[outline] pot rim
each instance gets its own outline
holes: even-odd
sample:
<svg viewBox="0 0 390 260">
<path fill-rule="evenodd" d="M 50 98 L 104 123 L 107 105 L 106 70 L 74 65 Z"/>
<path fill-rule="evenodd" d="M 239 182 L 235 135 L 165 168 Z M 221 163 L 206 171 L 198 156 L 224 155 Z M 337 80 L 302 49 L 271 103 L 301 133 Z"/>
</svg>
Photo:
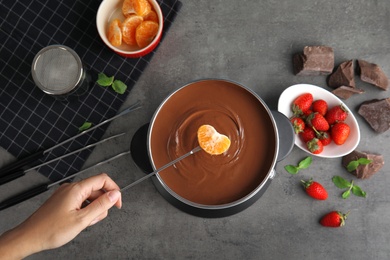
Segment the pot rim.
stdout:
<svg viewBox="0 0 390 260">
<path fill-rule="evenodd" d="M 279 151 L 279 135 L 277 125 L 275 120 L 269 108 L 266 104 L 260 97 L 257 93 L 245 86 L 235 81 L 230 80 L 221 78 L 204 78 L 191 81 L 179 88 L 170 93 L 161 103 L 155 111 L 151 119 L 148 130 L 147 137 L 147 151 L 150 163 L 153 169 L 156 170 L 151 150 L 151 136 L 154 124 L 157 117 L 162 108 L 169 99 L 176 93 L 185 88 L 195 83 L 205 81 L 221 81 L 231 83 L 237 86 L 242 88 L 247 91 L 255 97 L 265 109 L 268 115 L 271 120 L 272 125 L 275 136 L 275 151 L 269 171 L 259 185 L 252 191 L 243 197 L 239 199 L 229 203 L 215 205 L 211 205 L 196 203 L 182 197 L 176 193 L 164 182 L 159 173 L 154 176 L 158 179 L 158 181 L 169 194 L 181 202 L 193 207 L 201 209 L 210 210 L 218 210 L 231 208 L 242 204 L 249 200 L 257 194 L 265 185 L 268 180 L 273 178 L 275 174 L 275 170 L 274 169 L 276 164 Z"/>
</svg>

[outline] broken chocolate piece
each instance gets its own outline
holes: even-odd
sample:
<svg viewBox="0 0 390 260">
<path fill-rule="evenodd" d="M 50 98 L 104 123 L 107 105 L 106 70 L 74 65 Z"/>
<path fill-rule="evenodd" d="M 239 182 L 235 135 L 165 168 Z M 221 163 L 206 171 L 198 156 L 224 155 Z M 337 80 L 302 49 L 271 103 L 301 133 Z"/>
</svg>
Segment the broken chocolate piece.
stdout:
<svg viewBox="0 0 390 260">
<path fill-rule="evenodd" d="M 367 61 L 362 60 L 358 60 L 358 64 L 360 69 L 359 71 L 361 80 L 374 85 L 384 90 L 388 89 L 389 82 L 387 77 L 380 67 L 376 64 L 367 62 Z"/>
<path fill-rule="evenodd" d="M 390 127 L 390 98 L 380 99 L 382 100 L 375 99 L 362 103 L 359 108 L 358 112 L 370 125 L 376 132 L 381 133 L 387 131 Z"/>
<path fill-rule="evenodd" d="M 366 165 L 364 165 L 360 164 L 354 171 L 350 172 L 352 174 L 361 179 L 366 179 L 370 177 L 380 170 L 383 166 L 384 164 L 384 160 L 382 155 L 364 152 L 361 152 L 356 150 L 342 158 L 342 165 L 346 168 L 348 167 L 347 166 L 351 161 L 355 161 L 361 158 L 365 158 L 372 161 L 372 162 Z"/>
<path fill-rule="evenodd" d="M 337 88 L 341 86 L 348 86 L 354 88 L 355 88 L 354 71 L 353 64 L 353 60 L 349 60 L 344 62 L 339 65 L 335 72 L 332 73 L 329 77 L 328 82 L 328 86 L 333 88 Z"/>
<path fill-rule="evenodd" d="M 303 50 L 303 54 L 295 54 L 293 58 L 293 62 L 294 72 L 297 75 L 307 76 L 318 75 L 326 75 L 330 74 L 333 70 L 334 66 L 334 53 L 332 47 L 322 46 L 305 46 Z"/>
<path fill-rule="evenodd" d="M 350 98 L 353 94 L 360 94 L 364 93 L 364 90 L 360 89 L 353 88 L 348 86 L 340 86 L 331 92 L 337 96 L 342 99 L 346 99 Z"/>
</svg>

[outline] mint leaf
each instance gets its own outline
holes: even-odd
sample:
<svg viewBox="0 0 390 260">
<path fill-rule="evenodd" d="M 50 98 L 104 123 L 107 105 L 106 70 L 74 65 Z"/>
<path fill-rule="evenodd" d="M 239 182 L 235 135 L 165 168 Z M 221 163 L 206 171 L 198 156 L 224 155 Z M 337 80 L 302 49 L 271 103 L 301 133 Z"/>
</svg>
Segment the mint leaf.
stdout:
<svg viewBox="0 0 390 260">
<path fill-rule="evenodd" d="M 291 174 L 297 174 L 299 170 L 298 167 L 292 165 L 288 165 L 286 166 L 285 167 L 286 171 L 290 173 Z"/>
<path fill-rule="evenodd" d="M 348 199 L 346 198 L 350 197 L 350 189 L 346 191 L 342 194 L 342 198 L 344 199 Z"/>
<path fill-rule="evenodd" d="M 127 87 L 127 85 L 123 83 L 123 82 L 119 80 L 115 80 L 112 85 L 112 87 L 116 93 L 122 94 L 126 91 Z"/>
<path fill-rule="evenodd" d="M 347 166 L 347 170 L 348 172 L 352 172 L 352 171 L 356 170 L 359 165 L 359 162 L 357 161 L 352 161 L 350 162 L 349 162 Z"/>
<path fill-rule="evenodd" d="M 86 122 L 84 123 L 83 124 L 83 125 L 79 127 L 79 131 L 81 132 L 86 130 L 90 128 L 92 125 L 92 123 L 90 122 Z"/>
<path fill-rule="evenodd" d="M 103 73 L 99 73 L 98 75 L 97 84 L 98 84 L 103 87 L 107 87 L 112 85 L 113 84 L 114 76 L 110 77 L 107 76 Z"/>
<path fill-rule="evenodd" d="M 298 165 L 299 166 L 289 165 L 285 166 L 286 171 L 292 174 L 296 174 L 300 171 L 299 170 L 308 168 L 311 164 L 312 162 L 312 158 L 310 157 L 306 157 L 306 158 L 300 161 Z"/>
<path fill-rule="evenodd" d="M 348 171 L 351 172 L 355 170 L 356 170 L 359 165 L 366 165 L 372 162 L 373 161 L 365 158 L 360 158 L 357 160 L 355 160 L 348 163 L 347 168 Z"/>
<path fill-rule="evenodd" d="M 353 185 L 352 184 L 343 178 L 339 176 L 334 176 L 332 179 L 333 183 L 339 188 L 342 189 L 349 188 Z"/>
<path fill-rule="evenodd" d="M 304 169 L 308 168 L 311 164 L 312 163 L 312 159 L 311 157 L 307 157 L 304 159 L 300 162 L 299 161 L 298 168 L 300 169 Z"/>
<path fill-rule="evenodd" d="M 352 188 L 352 193 L 356 196 L 362 197 L 366 197 L 366 192 L 363 191 L 359 186 L 355 185 Z"/>
</svg>

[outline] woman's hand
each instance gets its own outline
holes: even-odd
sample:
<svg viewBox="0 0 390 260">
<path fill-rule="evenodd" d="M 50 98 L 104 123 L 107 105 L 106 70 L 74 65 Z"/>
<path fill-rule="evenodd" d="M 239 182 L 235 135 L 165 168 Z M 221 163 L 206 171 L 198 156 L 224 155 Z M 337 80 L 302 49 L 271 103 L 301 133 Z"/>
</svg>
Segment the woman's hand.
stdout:
<svg viewBox="0 0 390 260">
<path fill-rule="evenodd" d="M 6 259 L 21 258 L 40 251 L 59 247 L 67 243 L 77 236 L 85 228 L 98 222 L 106 217 L 110 208 L 115 205 L 119 209 L 122 205 L 120 189 L 116 183 L 106 174 L 101 174 L 78 182 L 72 183 L 68 183 L 61 185 L 45 203 L 32 215 L 25 221 L 17 227 L 3 234 L 0 238 L 0 259 L 3 255 Z M 86 200 L 90 202 L 88 206 L 82 207 Z"/>
</svg>

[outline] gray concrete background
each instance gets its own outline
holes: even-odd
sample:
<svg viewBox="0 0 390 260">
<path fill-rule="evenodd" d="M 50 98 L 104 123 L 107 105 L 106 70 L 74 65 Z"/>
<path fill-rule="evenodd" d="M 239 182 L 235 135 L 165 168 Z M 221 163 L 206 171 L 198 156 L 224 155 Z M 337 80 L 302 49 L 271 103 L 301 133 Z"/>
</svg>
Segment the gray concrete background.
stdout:
<svg viewBox="0 0 390 260">
<path fill-rule="evenodd" d="M 314 157 L 312 166 L 294 176 L 286 172 L 283 167 L 288 164 L 296 164 L 308 154 L 295 147 L 288 157 L 276 166 L 277 175 L 263 196 L 247 210 L 226 218 L 212 219 L 199 218 L 182 212 L 169 204 L 157 191 L 150 180 L 136 186 L 123 194 L 123 206 L 121 210 L 113 209 L 104 221 L 84 231 L 70 243 L 61 248 L 36 254 L 28 259 L 309 259 L 390 259 L 390 207 L 389 196 L 390 177 L 388 173 L 387 161 L 390 157 L 389 132 L 377 135 L 356 112 L 359 105 L 365 100 L 390 97 L 389 91 L 382 91 L 362 82 L 356 77 L 357 87 L 364 89 L 367 93 L 350 99 L 345 102 L 354 112 L 360 125 L 361 139 L 358 149 L 383 154 L 385 159 L 385 167 L 369 180 L 358 180 L 341 168 L 341 159 L 323 159 Z M 170 92 L 192 80 L 211 77 L 225 78 L 239 82 L 256 91 L 272 109 L 276 109 L 278 98 L 284 89 L 296 83 L 307 83 L 319 85 L 327 89 L 325 77 L 299 77 L 292 74 L 292 55 L 302 50 L 305 45 L 327 45 L 334 48 L 336 64 L 349 59 L 361 58 L 378 64 L 390 76 L 390 2 L 386 0 L 367 1 L 363 0 L 329 1 L 295 0 L 236 1 L 232 0 L 196 1 L 182 0 L 183 7 L 162 44 L 129 96 L 124 108 L 139 98 L 143 103 L 143 108 L 112 123 L 105 136 L 123 131 L 128 132 L 124 138 L 97 147 L 86 163 L 86 167 L 127 149 L 134 133 L 140 126 L 149 121 L 157 106 Z M 82 178 L 106 171 L 121 187 L 143 176 L 129 156 L 100 167 L 83 175 Z M 21 204 L 0 212 L 0 233 L 18 224 L 36 210 L 50 195 L 50 191 Z M 341 190 L 335 187 L 331 180 L 334 175 L 352 179 L 369 194 L 366 199 L 353 196 L 346 200 L 341 199 Z M 327 201 L 315 201 L 306 195 L 300 185 L 300 179 L 312 177 L 319 181 L 328 189 L 329 197 Z M 323 228 L 318 222 L 321 216 L 331 210 L 351 211 L 345 227 L 337 229 Z M 45 181 L 39 174 L 29 173 L 17 182 L 2 186 L 0 190 L 0 199 L 33 183 Z M 13 160 L 11 156 L 2 151 L 0 165 Z"/>
</svg>

